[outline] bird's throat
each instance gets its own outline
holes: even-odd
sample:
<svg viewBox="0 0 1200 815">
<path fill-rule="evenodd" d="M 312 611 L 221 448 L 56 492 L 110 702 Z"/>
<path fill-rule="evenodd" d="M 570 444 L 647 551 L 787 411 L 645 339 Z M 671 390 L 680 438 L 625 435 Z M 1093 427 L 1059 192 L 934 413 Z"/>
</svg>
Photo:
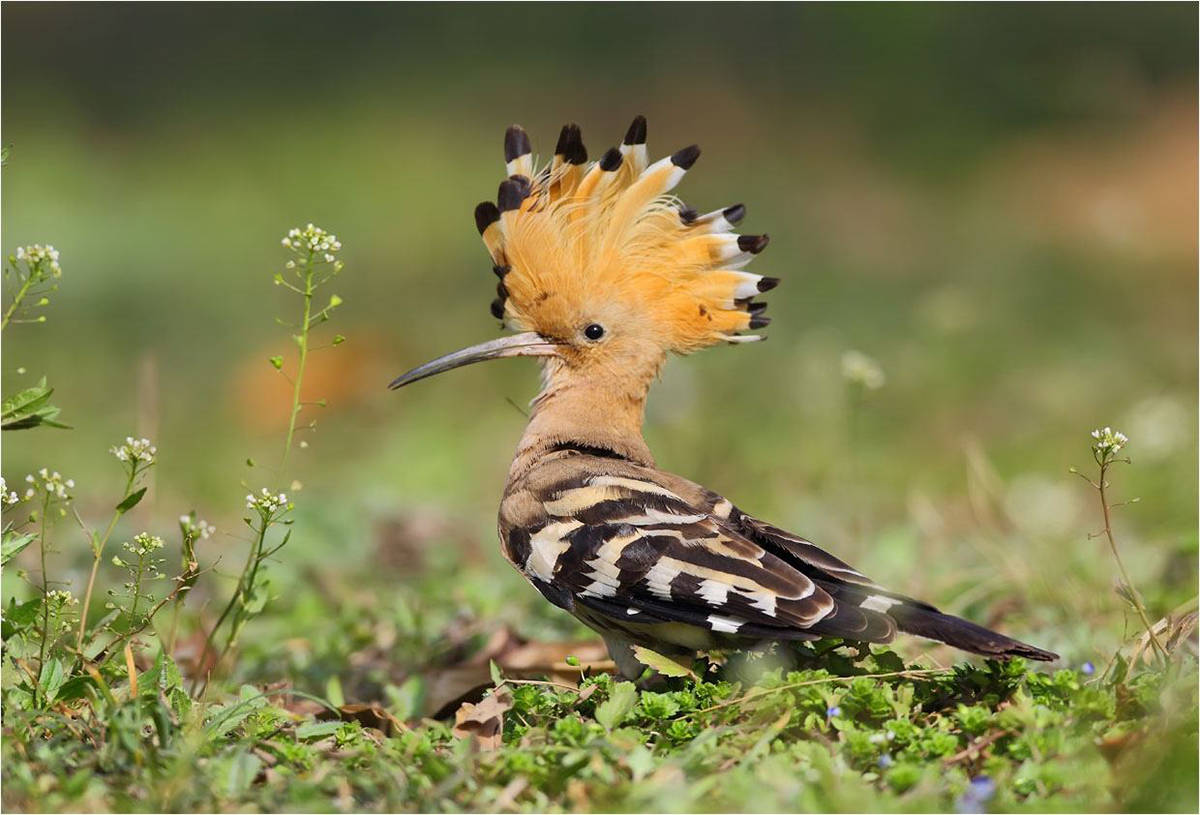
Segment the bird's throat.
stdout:
<svg viewBox="0 0 1200 815">
<path fill-rule="evenodd" d="M 590 377 L 585 381 L 569 377 L 551 377 L 532 405 L 532 414 L 518 447 L 509 478 L 517 478 L 535 464 L 538 458 L 556 448 L 571 446 L 605 452 L 648 466 L 653 466 L 653 459 L 642 435 L 644 412 L 649 383 L 638 377 Z"/>
</svg>

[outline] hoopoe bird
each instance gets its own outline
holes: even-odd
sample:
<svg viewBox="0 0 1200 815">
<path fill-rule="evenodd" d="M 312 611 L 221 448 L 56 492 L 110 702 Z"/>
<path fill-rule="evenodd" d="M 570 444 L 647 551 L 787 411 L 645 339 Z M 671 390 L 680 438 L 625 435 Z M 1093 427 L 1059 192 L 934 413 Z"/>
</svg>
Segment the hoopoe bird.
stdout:
<svg viewBox="0 0 1200 815">
<path fill-rule="evenodd" d="M 578 125 L 563 127 L 551 162 L 537 168 L 526 131 L 515 125 L 505 135 L 506 175 L 495 202 L 479 203 L 474 218 L 499 280 L 491 314 L 518 333 L 445 355 L 403 374 L 390 384 L 394 389 L 473 362 L 522 356 L 539 358 L 544 381 L 511 465 L 499 512 L 499 535 L 504 555 L 545 598 L 601 634 L 621 674 L 634 679 L 644 668 L 632 655 L 635 644 L 675 657 L 716 649 L 751 649 L 768 643 L 833 637 L 864 643 L 889 643 L 899 630 L 993 658 L 1023 657 L 1049 661 L 1058 657 L 885 588 L 804 538 L 746 514 L 722 495 L 658 468 L 641 435 L 647 393 L 670 352 L 685 354 L 719 343 L 749 343 L 762 337 L 748 332 L 768 325 L 761 296 L 780 281 L 743 270 L 768 244 L 768 235 L 738 235 L 733 230 L 746 211 L 740 204 L 701 214 L 670 194 L 696 162 L 701 150 L 693 145 L 652 163 L 648 161 L 645 118 L 637 117 L 620 144 L 589 165 Z"/>
</svg>

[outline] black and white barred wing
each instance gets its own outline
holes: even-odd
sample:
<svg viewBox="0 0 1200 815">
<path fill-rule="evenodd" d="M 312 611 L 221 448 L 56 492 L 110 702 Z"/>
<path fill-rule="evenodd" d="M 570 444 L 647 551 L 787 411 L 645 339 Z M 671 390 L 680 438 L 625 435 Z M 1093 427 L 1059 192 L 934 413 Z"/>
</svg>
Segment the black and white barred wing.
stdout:
<svg viewBox="0 0 1200 815">
<path fill-rule="evenodd" d="M 807 575 L 840 602 L 851 603 L 867 610 L 883 613 L 901 605 L 935 610 L 932 606 L 885 588 L 843 561 L 804 538 L 765 522 L 744 514 L 736 514 L 735 524 L 748 538 L 758 543 Z"/>
<path fill-rule="evenodd" d="M 890 617 L 841 603 L 807 574 L 741 533 L 725 518 L 713 514 L 712 507 L 688 501 L 647 473 L 647 478 L 631 474 L 594 474 L 564 479 L 538 491 L 544 522 L 507 533 L 508 555 L 543 594 L 558 605 L 578 613 L 577 605 L 619 626 L 683 623 L 719 634 L 762 639 L 809 639 L 825 635 L 868 641 L 888 642 L 896 631 Z"/>
<path fill-rule="evenodd" d="M 884 588 L 837 558 L 803 538 L 734 510 L 736 525 L 752 540 L 759 543 L 810 577 L 820 587 L 833 597 L 839 608 L 855 606 L 866 612 L 887 616 L 900 631 L 947 643 L 961 649 L 988 656 L 1005 657 L 1017 656 L 1044 661 L 1058 659 L 1056 654 L 1016 640 L 967 620 L 941 612 L 934 606 Z"/>
</svg>

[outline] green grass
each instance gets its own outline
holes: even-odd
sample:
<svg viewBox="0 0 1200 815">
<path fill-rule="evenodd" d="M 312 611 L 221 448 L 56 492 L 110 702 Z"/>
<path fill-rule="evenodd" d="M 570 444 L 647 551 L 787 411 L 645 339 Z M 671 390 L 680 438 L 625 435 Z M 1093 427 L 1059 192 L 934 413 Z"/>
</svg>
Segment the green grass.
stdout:
<svg viewBox="0 0 1200 815">
<path fill-rule="evenodd" d="M 176 668 L 160 655 L 139 675 L 137 695 L 124 682 L 34 719 L 7 706 L 4 747 L 5 806 L 14 810 L 224 811 L 228 810 L 505 811 L 943 811 L 970 806 L 972 791 L 995 790 L 978 803 L 991 811 L 1189 811 L 1196 797 L 1196 693 L 1194 659 L 1165 672 L 1132 669 L 1121 660 L 1103 677 L 1104 668 L 1035 672 L 1019 661 L 931 670 L 880 648 L 865 657 L 833 643 L 728 663 L 699 679 L 680 678 L 641 692 L 604 674 L 545 684 L 503 679 L 499 692 L 512 707 L 503 713 L 503 745 L 489 751 L 452 732 L 452 722 L 419 717 L 437 670 L 450 670 L 445 644 L 454 635 L 387 601 L 329 621 L 309 635 L 312 678 L 341 665 L 342 680 L 325 683 L 322 703 L 253 683 L 193 700 Z M 342 704 L 343 687 L 375 699 L 405 724 L 389 732 L 313 711 Z M 397 664 L 422 664 L 428 671 L 399 680 L 395 665 L 360 659 L 375 650 L 383 628 L 396 643 Z M 472 627 L 460 614 L 454 625 Z"/>
</svg>

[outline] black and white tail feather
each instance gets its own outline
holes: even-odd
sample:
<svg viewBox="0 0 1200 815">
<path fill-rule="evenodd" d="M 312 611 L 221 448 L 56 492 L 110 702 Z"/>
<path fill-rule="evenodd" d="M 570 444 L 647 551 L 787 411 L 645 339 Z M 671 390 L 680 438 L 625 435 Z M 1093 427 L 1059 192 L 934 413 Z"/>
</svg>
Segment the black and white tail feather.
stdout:
<svg viewBox="0 0 1200 815">
<path fill-rule="evenodd" d="M 888 590 L 810 542 L 739 512 L 729 501 L 684 479 L 617 458 L 603 458 L 567 450 L 544 459 L 527 480 L 507 494 L 501 508 L 501 532 L 506 555 L 551 602 L 571 612 L 604 636 L 624 673 L 641 671 L 621 650 L 635 643 L 670 653 L 747 645 L 751 641 L 811 640 L 827 636 L 868 643 L 889 643 L 898 631 L 940 641 L 963 650 L 995 658 L 1057 659 L 1056 655 L 940 611 L 930 605 Z"/>
</svg>

